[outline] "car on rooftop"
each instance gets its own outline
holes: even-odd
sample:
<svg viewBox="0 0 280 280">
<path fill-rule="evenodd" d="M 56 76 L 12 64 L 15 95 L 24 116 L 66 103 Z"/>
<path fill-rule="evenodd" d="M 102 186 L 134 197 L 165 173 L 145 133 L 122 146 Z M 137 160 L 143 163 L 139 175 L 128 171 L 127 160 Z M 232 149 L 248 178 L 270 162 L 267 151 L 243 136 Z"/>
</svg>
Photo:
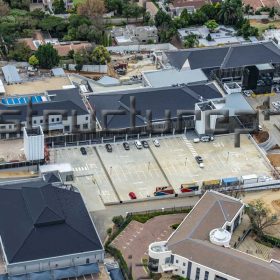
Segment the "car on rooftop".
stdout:
<svg viewBox="0 0 280 280">
<path fill-rule="evenodd" d="M 133 192 L 129 192 L 129 197 L 132 199 L 137 199 L 136 194 Z"/>
<path fill-rule="evenodd" d="M 156 147 L 160 147 L 160 143 L 158 139 L 154 139 L 153 142 L 155 146 Z"/>
<path fill-rule="evenodd" d="M 145 140 L 141 141 L 141 142 L 144 148 L 149 148 L 149 145 L 147 141 Z"/>
<path fill-rule="evenodd" d="M 106 144 L 105 147 L 107 151 L 108 152 L 112 152 L 112 148 L 111 144 Z"/>
<path fill-rule="evenodd" d="M 130 150 L 130 147 L 128 142 L 124 142 L 123 145 L 124 149 L 126 150 Z"/>
</svg>

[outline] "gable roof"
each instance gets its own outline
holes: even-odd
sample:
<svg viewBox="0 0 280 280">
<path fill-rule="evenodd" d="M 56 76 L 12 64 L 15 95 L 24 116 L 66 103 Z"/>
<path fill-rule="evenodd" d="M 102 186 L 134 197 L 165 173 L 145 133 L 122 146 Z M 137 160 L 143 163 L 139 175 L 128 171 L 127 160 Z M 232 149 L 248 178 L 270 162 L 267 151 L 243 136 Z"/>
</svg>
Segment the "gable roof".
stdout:
<svg viewBox="0 0 280 280">
<path fill-rule="evenodd" d="M 274 43 L 270 41 L 271 42 L 266 42 L 250 44 L 236 45 L 224 47 L 203 48 L 184 50 L 171 51 L 165 52 L 167 58 L 170 65 L 178 69 L 182 69 L 187 60 L 191 70 L 201 68 L 201 69 L 212 68 L 230 68 L 241 67 L 258 64 L 267 63 L 280 63 L 280 51 Z"/>
<path fill-rule="evenodd" d="M 8 186 L 0 186 L 0 234 L 7 259 L 9 263 L 14 263 L 54 257 L 84 252 L 99 250 L 104 250 L 96 231 L 87 211 L 80 194 L 76 192 L 53 186 L 42 181 L 29 182 L 12 184 Z"/>
<path fill-rule="evenodd" d="M 207 191 L 177 229 L 170 237 L 167 242 L 167 247 L 173 253 L 184 257 L 192 261 L 221 272 L 241 280 L 249 280 L 264 279 L 277 280 L 280 276 L 280 270 L 276 262 L 268 262 L 244 253 L 231 248 L 220 247 L 209 242 L 209 232 L 213 229 L 222 227 L 227 221 L 232 221 L 239 210 L 243 207 L 243 203 L 238 200 L 213 191 Z"/>
</svg>

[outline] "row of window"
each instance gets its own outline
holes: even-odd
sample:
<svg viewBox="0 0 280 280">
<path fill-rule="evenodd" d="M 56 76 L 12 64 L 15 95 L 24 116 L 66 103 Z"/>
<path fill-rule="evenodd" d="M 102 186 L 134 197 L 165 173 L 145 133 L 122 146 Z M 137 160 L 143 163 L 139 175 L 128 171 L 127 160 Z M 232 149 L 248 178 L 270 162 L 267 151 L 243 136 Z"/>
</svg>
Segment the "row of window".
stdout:
<svg viewBox="0 0 280 280">
<path fill-rule="evenodd" d="M 183 270 L 182 269 L 182 274 L 185 275 L 186 273 L 186 276 L 189 280 L 191 276 L 192 266 L 192 262 L 188 262 L 187 271 Z M 201 269 L 198 266 L 196 269 L 195 280 L 199 280 L 200 278 Z M 208 280 L 209 278 L 209 271 L 205 271 L 204 276 L 204 280 Z M 226 278 L 216 275 L 215 276 L 215 280 L 227 280 Z M 174 256 L 172 254 L 171 258 L 172 262 L 174 260 Z M 176 265 L 177 263 L 178 265 L 179 261 L 177 258 L 175 261 Z M 186 267 L 186 263 L 184 262 L 182 263 L 183 267 Z"/>
</svg>

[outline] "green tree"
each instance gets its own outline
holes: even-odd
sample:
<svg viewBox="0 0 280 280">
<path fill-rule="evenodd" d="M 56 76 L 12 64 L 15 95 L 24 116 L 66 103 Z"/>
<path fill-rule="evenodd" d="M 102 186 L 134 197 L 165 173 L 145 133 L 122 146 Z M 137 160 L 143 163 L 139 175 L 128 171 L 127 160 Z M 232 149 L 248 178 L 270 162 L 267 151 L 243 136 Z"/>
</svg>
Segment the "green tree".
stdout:
<svg viewBox="0 0 280 280">
<path fill-rule="evenodd" d="M 199 10 L 205 14 L 206 16 L 207 14 L 208 19 L 211 19 L 218 20 L 218 14 L 220 9 L 220 5 L 206 4 L 207 5 L 203 5 Z"/>
<path fill-rule="evenodd" d="M 159 10 L 155 16 L 155 23 L 156 27 L 163 26 L 161 25 L 166 24 L 170 25 L 172 21 L 171 16 L 167 14 L 161 10 Z"/>
<path fill-rule="evenodd" d="M 193 48 L 198 46 L 199 42 L 196 35 L 192 34 L 191 34 L 187 36 L 186 37 L 184 41 L 184 47 L 187 48 Z"/>
<path fill-rule="evenodd" d="M 28 62 L 29 64 L 35 68 L 35 67 L 39 65 L 39 61 L 35 55 L 33 55 L 29 58 Z"/>
<path fill-rule="evenodd" d="M 206 27 L 208 28 L 210 32 L 214 32 L 219 26 L 219 24 L 214 20 L 208 20 L 205 24 Z"/>
<path fill-rule="evenodd" d="M 249 218 L 254 232 L 261 240 L 264 235 L 264 230 L 268 227 L 274 225 L 278 225 L 279 223 L 279 219 L 276 215 L 272 214 L 270 210 L 268 209 L 263 200 L 259 199 L 258 199 L 248 204 L 246 211 Z"/>
<path fill-rule="evenodd" d="M 52 5 L 53 7 L 54 13 L 57 14 L 64 14 L 66 11 L 65 4 L 63 0 L 54 0 Z"/>
<path fill-rule="evenodd" d="M 28 60 L 32 53 L 32 51 L 28 45 L 24 42 L 19 42 L 15 44 L 12 50 L 11 49 L 8 55 L 8 58 L 11 59 L 18 61 L 28 61 Z"/>
<path fill-rule="evenodd" d="M 221 5 L 221 9 L 219 13 L 219 17 L 222 23 L 226 25 L 236 25 L 243 19 L 242 2 L 241 0 L 224 0 Z"/>
<path fill-rule="evenodd" d="M 93 51 L 91 56 L 93 63 L 100 65 L 104 65 L 108 62 L 110 62 L 110 55 L 107 49 L 103 46 L 97 46 Z"/>
<path fill-rule="evenodd" d="M 269 15 L 270 18 L 274 18 L 276 13 L 275 10 L 275 9 L 273 6 L 270 10 Z"/>
<path fill-rule="evenodd" d="M 112 222 L 119 228 L 123 225 L 124 221 L 124 220 L 123 216 L 119 215 L 121 216 L 117 216 L 113 217 Z"/>
<path fill-rule="evenodd" d="M 58 65 L 59 61 L 59 57 L 56 49 L 54 49 L 52 45 L 49 42 L 48 44 L 39 46 L 38 50 L 36 51 L 35 56 L 38 58 L 40 67 L 48 69 L 54 68 L 53 67 Z"/>
<path fill-rule="evenodd" d="M 203 12 L 203 11 L 199 10 L 197 11 L 191 15 L 191 23 L 194 24 L 199 25 L 203 25 L 208 19 L 207 15 Z"/>
</svg>

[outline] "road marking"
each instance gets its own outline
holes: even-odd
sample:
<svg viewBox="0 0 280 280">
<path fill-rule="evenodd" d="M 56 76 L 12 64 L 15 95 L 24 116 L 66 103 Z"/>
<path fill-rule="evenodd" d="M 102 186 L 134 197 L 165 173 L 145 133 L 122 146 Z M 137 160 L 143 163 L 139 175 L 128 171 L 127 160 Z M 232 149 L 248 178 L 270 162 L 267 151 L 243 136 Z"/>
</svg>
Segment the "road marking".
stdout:
<svg viewBox="0 0 280 280">
<path fill-rule="evenodd" d="M 141 181 L 137 182 L 133 182 L 133 184 L 142 184 L 143 182 L 144 181 Z"/>
</svg>

